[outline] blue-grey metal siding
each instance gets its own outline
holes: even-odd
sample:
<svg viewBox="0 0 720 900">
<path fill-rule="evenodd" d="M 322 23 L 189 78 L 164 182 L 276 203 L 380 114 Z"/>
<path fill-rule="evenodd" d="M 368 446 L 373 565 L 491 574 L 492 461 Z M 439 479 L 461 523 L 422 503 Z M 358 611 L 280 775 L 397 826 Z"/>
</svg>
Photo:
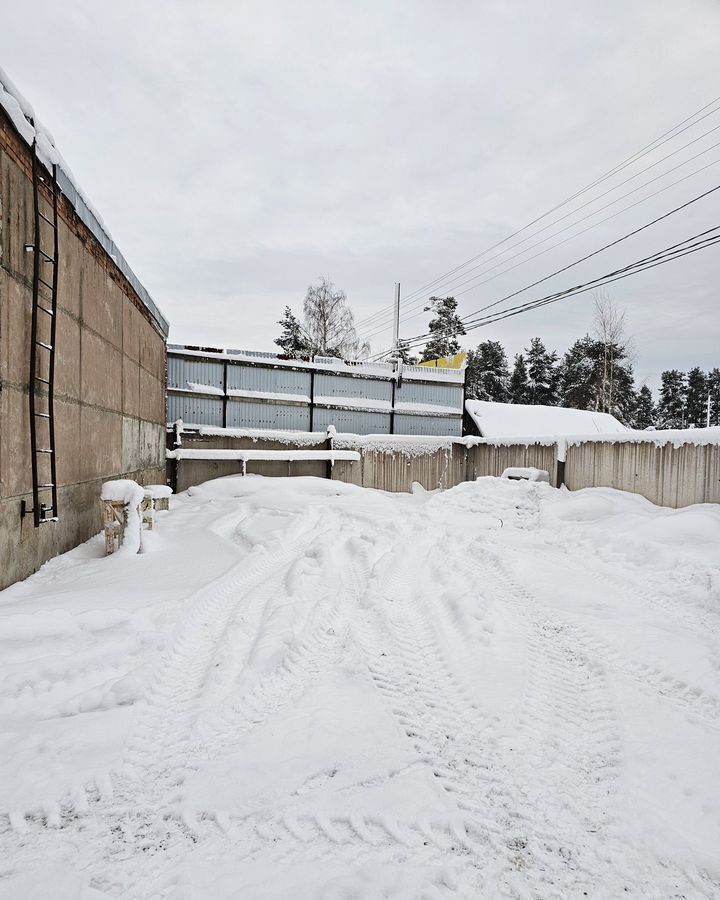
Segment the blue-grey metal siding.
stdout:
<svg viewBox="0 0 720 900">
<path fill-rule="evenodd" d="M 310 410 L 309 406 L 284 405 L 279 403 L 271 403 L 229 398 L 227 406 L 227 426 L 237 428 L 252 428 L 301 431 L 308 431 L 310 426 Z"/>
<path fill-rule="evenodd" d="M 389 380 L 371 379 L 359 376 L 332 375 L 318 372 L 315 377 L 315 396 L 339 398 L 354 398 L 361 399 L 391 401 L 392 395 L 392 385 Z"/>
<path fill-rule="evenodd" d="M 181 418 L 186 424 L 218 426 L 222 426 L 223 399 L 207 397 L 199 394 L 185 394 L 167 393 L 168 422 L 174 422 Z"/>
<path fill-rule="evenodd" d="M 280 365 L 273 369 L 271 358 L 267 365 L 253 365 L 238 359 L 174 355 L 172 347 L 168 357 L 168 421 L 180 419 L 189 424 L 221 426 L 223 422 L 223 396 L 188 392 L 188 384 L 205 385 L 210 389 L 258 392 L 268 397 L 227 397 L 226 421 L 227 427 L 308 431 L 321 430 L 332 424 L 339 432 L 389 434 L 391 419 L 389 406 L 393 395 L 393 380 L 368 373 L 355 376 L 315 369 L 314 398 L 327 398 L 334 403 L 366 400 L 368 404 L 388 404 L 388 410 L 340 409 L 316 405 L 311 419 L 310 406 L 302 400 L 311 395 L 312 375 L 309 369 L 294 369 Z M 396 388 L 395 403 L 437 406 L 438 410 L 457 409 L 457 417 L 409 411 L 395 411 L 394 430 L 397 434 L 459 436 L 462 430 L 463 384 L 444 380 L 432 381 L 430 375 L 428 382 L 406 379 Z M 297 396 L 299 403 L 282 402 L 277 395 Z M 264 362 L 270 356 L 257 354 Z M 227 366 L 227 386 L 223 381 Z"/>
<path fill-rule="evenodd" d="M 425 404 L 436 405 L 448 408 L 453 407 L 457 409 L 458 413 L 463 413 L 463 386 L 443 383 L 434 384 L 404 380 L 396 392 L 396 402 Z"/>
<path fill-rule="evenodd" d="M 358 410 L 346 410 L 316 407 L 314 413 L 314 419 L 313 426 L 314 430 L 322 430 L 333 424 L 337 431 L 356 434 L 390 434 L 390 413 L 370 412 Z"/>
<path fill-rule="evenodd" d="M 395 434 L 442 436 L 461 436 L 462 430 L 462 417 L 425 416 L 396 413 L 394 421 L 394 430 Z"/>
<path fill-rule="evenodd" d="M 228 367 L 228 389 L 260 391 L 270 393 L 292 394 L 309 397 L 310 393 L 311 375 L 309 371 L 297 371 L 289 369 L 277 369 L 247 366 L 237 363 L 230 363 Z"/>
<path fill-rule="evenodd" d="M 175 388 L 186 390 L 189 382 L 214 387 L 218 389 L 223 389 L 223 375 L 224 367 L 222 362 L 209 360 L 177 357 L 168 355 L 168 388 Z"/>
</svg>

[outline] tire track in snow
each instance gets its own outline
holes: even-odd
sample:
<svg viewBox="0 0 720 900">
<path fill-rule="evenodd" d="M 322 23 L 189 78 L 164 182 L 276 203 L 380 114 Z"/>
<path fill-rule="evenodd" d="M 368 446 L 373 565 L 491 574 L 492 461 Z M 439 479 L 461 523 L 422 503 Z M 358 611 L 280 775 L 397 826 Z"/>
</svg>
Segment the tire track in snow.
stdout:
<svg viewBox="0 0 720 900">
<path fill-rule="evenodd" d="M 539 654 L 540 665 L 534 665 L 519 722 L 527 737 L 517 756 L 527 761 L 524 767 L 532 780 L 538 772 L 552 777 L 532 806 L 538 810 L 547 796 L 561 796 L 570 819 L 547 848 L 565 856 L 577 890 L 586 890 L 589 895 L 613 900 L 624 892 L 626 884 L 641 884 L 642 896 L 714 898 L 720 885 L 711 885 L 706 874 L 680 870 L 668 860 L 658 860 L 650 853 L 633 853 L 631 871 L 627 849 L 634 841 L 623 833 L 620 809 L 615 801 L 622 750 L 608 675 L 608 660 L 594 654 L 594 644 L 577 627 L 564 623 L 540 604 L 535 596 L 514 581 L 505 564 L 499 547 L 483 552 L 482 572 L 494 581 L 510 602 L 520 603 L 539 630 L 530 655 Z M 567 885 L 557 885 L 551 877 L 544 897 L 565 900 Z M 589 835 L 600 834 L 601 840 L 578 843 L 578 835 L 584 832 Z M 568 664 L 579 670 L 580 678 L 569 679 Z M 548 731 L 548 722 L 555 720 L 555 728 Z M 563 824 L 553 815 L 557 827 Z"/>
</svg>

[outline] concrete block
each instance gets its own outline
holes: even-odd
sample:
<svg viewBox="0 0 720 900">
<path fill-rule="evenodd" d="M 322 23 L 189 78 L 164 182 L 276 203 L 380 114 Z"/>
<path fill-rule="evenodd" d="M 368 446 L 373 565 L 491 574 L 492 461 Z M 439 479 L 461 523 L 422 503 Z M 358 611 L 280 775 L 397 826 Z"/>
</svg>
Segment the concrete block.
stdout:
<svg viewBox="0 0 720 900">
<path fill-rule="evenodd" d="M 140 368 L 138 362 L 123 354 L 122 361 L 123 385 L 123 403 L 122 410 L 125 415 L 139 417 L 141 408 L 140 395 Z"/>
<path fill-rule="evenodd" d="M 140 417 L 148 421 L 165 422 L 165 394 L 164 383 L 155 377 L 142 367 L 140 373 Z"/>
<path fill-rule="evenodd" d="M 80 406 L 74 401 L 65 401 L 55 398 L 55 427 L 57 472 L 58 484 L 65 486 L 79 481 L 81 477 L 81 466 L 80 462 L 82 454 L 80 435 Z"/>
<path fill-rule="evenodd" d="M 81 308 L 80 302 L 82 285 L 84 280 L 83 265 L 84 248 L 78 237 L 71 231 L 64 219 L 60 216 L 58 237 L 60 260 L 58 270 L 58 305 L 73 316 L 79 319 Z"/>
<path fill-rule="evenodd" d="M 5 385 L 0 393 L 0 407 L 3 426 L 0 430 L 0 480 L 2 484 L 2 496 L 7 497 L 17 496 L 32 490 L 32 472 L 31 467 L 28 394 L 10 385 Z"/>
<path fill-rule="evenodd" d="M 81 366 L 81 343 L 79 323 L 63 310 L 58 309 L 56 339 L 55 381 L 56 395 L 63 395 L 79 401 L 81 397 L 81 380 L 80 376 Z"/>
<path fill-rule="evenodd" d="M 81 388 L 83 402 L 118 411 L 122 408 L 122 355 L 115 347 L 86 329 L 83 329 L 81 341 Z"/>
<path fill-rule="evenodd" d="M 106 479 L 119 476 L 122 471 L 123 422 L 122 415 L 106 410 L 82 405 L 80 412 L 80 444 L 81 448 L 80 471 L 80 478 L 84 481 L 92 479 Z"/>
<path fill-rule="evenodd" d="M 140 332 L 142 325 L 142 315 L 134 305 L 128 298 L 124 298 L 122 307 L 123 309 L 123 325 L 122 348 L 124 353 L 132 360 L 139 363 L 140 357 Z"/>
<path fill-rule="evenodd" d="M 29 377 L 29 364 L 32 305 L 32 291 L 0 269 L 0 276 L 5 284 L 3 310 L 2 354 L 4 358 L 4 377 L 9 381 L 18 384 L 27 384 Z"/>
<path fill-rule="evenodd" d="M 84 322 L 118 350 L 122 350 L 122 310 L 123 296 L 119 288 L 100 263 L 91 257 L 85 269 L 86 276 L 84 282 L 82 316 Z"/>
</svg>

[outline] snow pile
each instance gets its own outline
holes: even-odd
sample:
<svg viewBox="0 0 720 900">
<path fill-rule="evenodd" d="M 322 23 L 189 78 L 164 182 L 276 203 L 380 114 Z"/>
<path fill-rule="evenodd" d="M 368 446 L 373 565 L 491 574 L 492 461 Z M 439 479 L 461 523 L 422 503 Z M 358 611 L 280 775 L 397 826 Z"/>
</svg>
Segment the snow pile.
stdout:
<svg viewBox="0 0 720 900">
<path fill-rule="evenodd" d="M 123 503 L 132 507 L 137 507 L 143 499 L 145 489 L 134 481 L 129 479 L 117 479 L 103 483 L 101 491 L 101 500 Z"/>
<path fill-rule="evenodd" d="M 516 480 L 524 479 L 533 482 L 542 482 L 549 483 L 549 472 L 534 467 L 508 467 L 502 473 L 501 477 L 505 479 Z"/>
<path fill-rule="evenodd" d="M 154 499 L 162 499 L 169 498 L 173 492 L 171 487 L 167 485 L 148 485 L 144 487 L 144 496 Z"/>
<path fill-rule="evenodd" d="M 610 414 L 552 406 L 514 404 L 475 400 L 467 400 L 465 406 L 483 437 L 494 438 L 524 437 L 528 435 L 543 436 L 562 436 L 582 434 L 616 434 L 629 430 Z"/>
<path fill-rule="evenodd" d="M 661 510 L 640 497 L 606 489 L 556 491 L 541 483 L 485 478 L 446 491 L 391 495 L 321 478 L 221 478 L 179 495 L 146 554 L 107 563 L 99 538 L 49 563 L 28 580 L 0 594 L 0 894 L 9 897 L 159 897 L 327 900 L 366 898 L 708 898 L 720 897 L 720 674 L 720 505 Z"/>
</svg>

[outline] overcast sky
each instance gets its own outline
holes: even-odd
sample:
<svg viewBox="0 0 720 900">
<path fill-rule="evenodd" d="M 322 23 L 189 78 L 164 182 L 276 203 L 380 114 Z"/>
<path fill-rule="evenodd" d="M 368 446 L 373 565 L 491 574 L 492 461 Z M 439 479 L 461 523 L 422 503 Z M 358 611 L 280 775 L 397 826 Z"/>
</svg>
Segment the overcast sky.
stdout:
<svg viewBox="0 0 720 900">
<path fill-rule="evenodd" d="M 269 350 L 286 303 L 299 312 L 306 287 L 324 272 L 345 290 L 358 320 L 390 307 L 394 281 L 408 293 L 479 253 L 567 197 L 720 94 L 720 4 L 714 0 L 556 0 L 516 2 L 333 2 L 129 2 L 1 0 L 0 63 L 34 107 L 136 273 L 171 322 L 171 341 Z M 607 291 L 628 313 L 638 379 L 655 385 L 661 368 L 720 365 L 720 246 L 616 284 Z M 525 285 L 719 183 L 720 163 L 572 240 L 457 297 L 465 314 Z M 720 192 L 518 299 L 529 299 L 597 275 L 720 223 Z M 468 334 L 468 346 L 493 337 L 515 354 L 537 333 L 560 352 L 592 325 L 591 297 L 581 296 Z M 683 167 L 595 217 L 601 218 L 720 157 L 719 129 L 561 224 L 567 224 L 683 161 Z M 612 182 L 620 181 L 720 123 L 719 112 Z M 426 330 L 427 315 L 404 320 L 401 333 L 409 337 Z M 378 351 L 390 342 L 388 319 L 372 342 Z"/>
</svg>

